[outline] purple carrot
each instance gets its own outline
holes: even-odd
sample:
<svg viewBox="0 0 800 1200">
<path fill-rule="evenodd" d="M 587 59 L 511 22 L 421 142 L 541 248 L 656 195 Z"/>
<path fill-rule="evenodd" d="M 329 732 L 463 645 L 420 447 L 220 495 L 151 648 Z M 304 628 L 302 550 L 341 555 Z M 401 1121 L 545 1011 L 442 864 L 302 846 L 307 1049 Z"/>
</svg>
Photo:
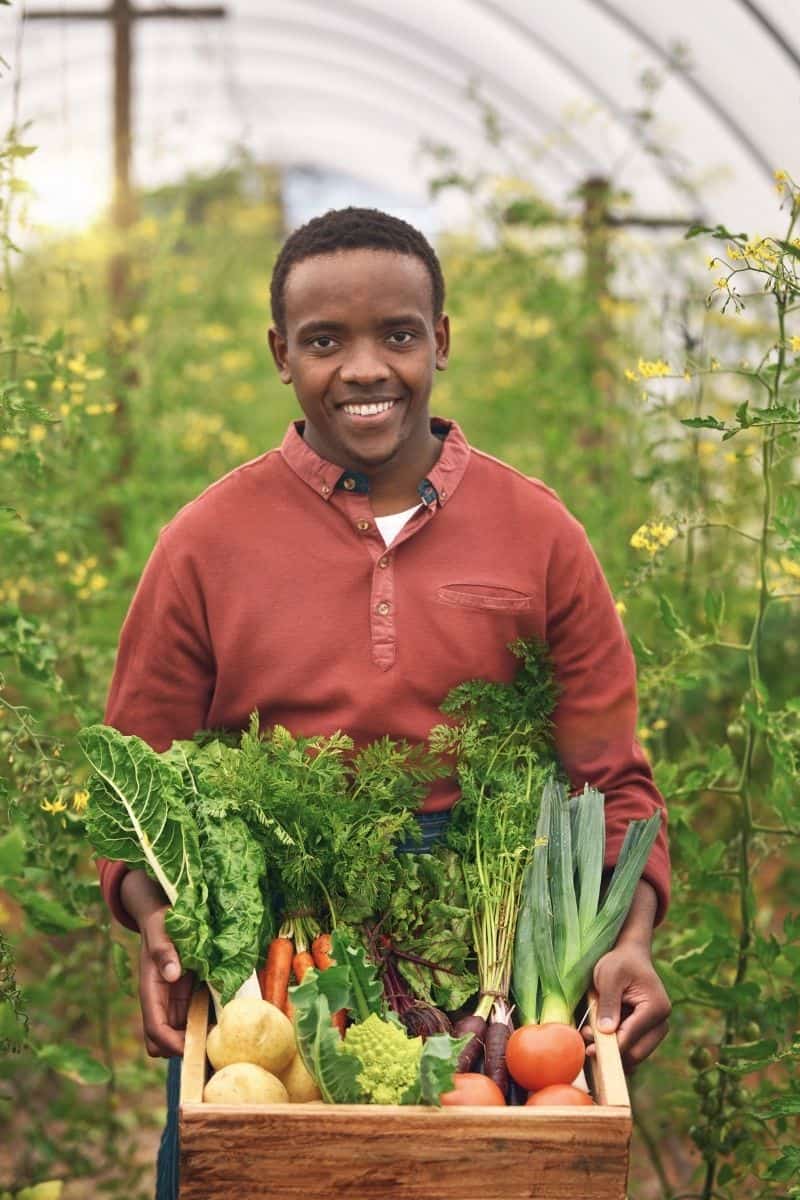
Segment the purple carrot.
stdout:
<svg viewBox="0 0 800 1200">
<path fill-rule="evenodd" d="M 460 1052 L 457 1062 L 457 1073 L 471 1072 L 483 1048 L 487 1025 L 486 1019 L 476 1014 L 470 1014 L 457 1020 L 454 1027 L 454 1036 L 459 1037 L 471 1034 L 470 1040 Z"/>
<path fill-rule="evenodd" d="M 490 1021 L 486 1034 L 485 1043 L 484 1073 L 496 1083 L 505 1096 L 507 1092 L 509 1080 L 505 1054 L 506 1046 L 512 1031 L 511 1024 L 511 1010 L 503 999 L 497 999 L 494 1004 Z"/>
</svg>

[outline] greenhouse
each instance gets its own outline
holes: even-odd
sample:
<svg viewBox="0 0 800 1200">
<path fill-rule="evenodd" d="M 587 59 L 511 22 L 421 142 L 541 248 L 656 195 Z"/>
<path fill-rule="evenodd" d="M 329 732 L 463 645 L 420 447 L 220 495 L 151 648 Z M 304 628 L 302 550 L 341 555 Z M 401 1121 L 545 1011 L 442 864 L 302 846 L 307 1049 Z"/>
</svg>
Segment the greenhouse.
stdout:
<svg viewBox="0 0 800 1200">
<path fill-rule="evenodd" d="M 420 1200 L 782 1200 L 800 1194 L 800 995 L 800 471 L 800 10 L 792 0 L 715 0 L 654 6 L 626 0 L 448 0 L 390 6 L 381 0 L 0 1 L 0 1200 L 392 1197 Z"/>
</svg>

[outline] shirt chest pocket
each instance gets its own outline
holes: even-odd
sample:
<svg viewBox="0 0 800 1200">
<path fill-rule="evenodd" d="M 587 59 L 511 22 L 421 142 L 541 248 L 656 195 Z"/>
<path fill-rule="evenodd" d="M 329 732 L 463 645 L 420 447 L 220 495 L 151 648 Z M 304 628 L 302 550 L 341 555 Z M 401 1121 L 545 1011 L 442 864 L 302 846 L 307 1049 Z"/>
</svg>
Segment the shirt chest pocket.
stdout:
<svg viewBox="0 0 800 1200">
<path fill-rule="evenodd" d="M 435 598 L 438 603 L 453 608 L 487 612 L 510 613 L 522 613 L 532 611 L 535 596 L 518 590 L 492 584 L 454 583 L 440 586 L 435 593 Z"/>
</svg>

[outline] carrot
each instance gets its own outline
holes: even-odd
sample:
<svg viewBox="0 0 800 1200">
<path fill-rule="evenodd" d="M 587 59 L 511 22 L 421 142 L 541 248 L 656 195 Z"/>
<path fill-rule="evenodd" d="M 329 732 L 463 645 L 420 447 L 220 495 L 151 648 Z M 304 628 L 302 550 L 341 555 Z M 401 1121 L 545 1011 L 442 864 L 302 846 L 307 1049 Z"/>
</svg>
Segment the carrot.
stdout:
<svg viewBox="0 0 800 1200">
<path fill-rule="evenodd" d="M 455 1023 L 454 1032 L 456 1037 L 470 1035 L 470 1039 L 457 1058 L 457 1073 L 469 1073 L 476 1062 L 484 1046 L 487 1024 L 484 1018 L 476 1014 L 471 1014 L 461 1018 Z"/>
<path fill-rule="evenodd" d="M 484 1070 L 486 1075 L 496 1083 L 505 1096 L 508 1088 L 508 1069 L 506 1063 L 506 1046 L 512 1032 L 511 1023 L 511 1011 L 502 999 L 498 999 L 495 1003 L 485 1037 Z"/>
<path fill-rule="evenodd" d="M 288 1001 L 288 987 L 294 947 L 291 938 L 279 935 L 271 940 L 264 968 L 258 972 L 258 976 L 263 998 L 269 1001 L 285 1012 Z"/>
<path fill-rule="evenodd" d="M 306 949 L 299 949 L 294 955 L 292 961 L 292 968 L 297 982 L 301 983 L 306 971 L 311 967 L 315 966 L 314 960 L 311 952 Z"/>
<path fill-rule="evenodd" d="M 317 969 L 321 971 L 335 965 L 335 961 L 331 956 L 331 934 L 323 932 L 317 935 L 312 942 L 312 953 L 314 964 Z M 340 1009 L 332 1014 L 331 1019 L 332 1023 L 343 1039 L 346 1028 L 346 1009 Z"/>
<path fill-rule="evenodd" d="M 324 970 L 335 964 L 335 960 L 331 956 L 331 934 L 323 932 L 317 935 L 313 940 L 312 945 L 312 953 L 314 964 L 318 970 Z"/>
</svg>

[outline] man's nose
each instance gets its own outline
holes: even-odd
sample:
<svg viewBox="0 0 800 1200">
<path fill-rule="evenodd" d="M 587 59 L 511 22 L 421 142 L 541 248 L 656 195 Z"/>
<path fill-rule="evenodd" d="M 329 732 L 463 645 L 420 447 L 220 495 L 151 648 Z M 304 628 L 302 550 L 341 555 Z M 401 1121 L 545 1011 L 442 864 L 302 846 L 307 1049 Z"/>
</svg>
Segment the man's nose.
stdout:
<svg viewBox="0 0 800 1200">
<path fill-rule="evenodd" d="M 346 356 L 340 370 L 341 380 L 346 383 L 368 384 L 389 378 L 390 372 L 381 351 L 381 347 L 377 346 L 372 342 L 363 340 L 353 344 Z"/>
</svg>

